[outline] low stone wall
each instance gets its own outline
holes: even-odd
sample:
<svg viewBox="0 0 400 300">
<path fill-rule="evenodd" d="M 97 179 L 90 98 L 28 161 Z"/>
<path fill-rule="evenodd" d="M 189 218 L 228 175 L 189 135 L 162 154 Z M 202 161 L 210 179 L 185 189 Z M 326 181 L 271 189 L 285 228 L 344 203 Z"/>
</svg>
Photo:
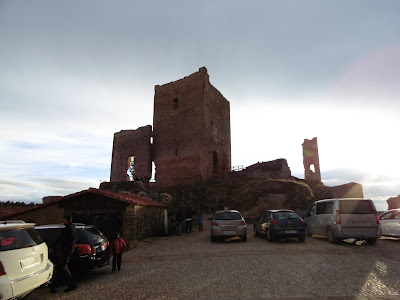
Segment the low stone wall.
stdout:
<svg viewBox="0 0 400 300">
<path fill-rule="evenodd" d="M 124 239 L 127 244 L 127 248 L 128 250 L 133 248 L 137 246 L 138 241 L 142 240 L 147 237 L 151 236 L 164 235 L 166 232 L 166 225 L 165 223 L 167 210 L 164 208 L 148 206 L 137 206 L 131 205 L 128 206 L 124 215 L 123 226 L 123 230 L 122 234 Z"/>
</svg>

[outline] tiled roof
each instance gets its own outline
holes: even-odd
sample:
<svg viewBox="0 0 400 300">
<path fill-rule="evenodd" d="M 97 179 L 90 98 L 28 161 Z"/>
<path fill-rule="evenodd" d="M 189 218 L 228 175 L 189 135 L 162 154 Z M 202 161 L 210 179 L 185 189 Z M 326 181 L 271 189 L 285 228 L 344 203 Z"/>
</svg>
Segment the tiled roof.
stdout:
<svg viewBox="0 0 400 300">
<path fill-rule="evenodd" d="M 61 201 L 84 194 L 89 193 L 93 193 L 97 194 L 117 200 L 136 205 L 144 206 L 148 206 L 163 207 L 167 208 L 167 205 L 164 204 L 153 200 L 149 198 L 139 196 L 127 193 L 115 192 L 93 188 L 89 188 L 88 190 L 84 190 L 76 193 L 65 196 L 60 199 L 55 201 Z"/>
<path fill-rule="evenodd" d="M 23 209 L 17 211 L 13 210 L 9 210 L 5 211 L 0 210 L 0 219 L 8 217 L 19 214 L 19 213 L 28 211 L 43 207 L 59 202 L 67 200 L 74 197 L 89 193 L 93 193 L 131 204 L 141 206 L 145 206 L 162 207 L 167 208 L 167 205 L 150 199 L 151 198 L 141 197 L 136 195 L 125 193 L 115 192 L 93 188 L 88 188 L 90 189 L 85 190 L 58 198 L 50 202 L 45 204 L 41 204 L 31 208 Z"/>
<path fill-rule="evenodd" d="M 0 219 L 6 216 L 18 213 L 22 211 L 24 211 L 28 209 L 30 209 L 33 207 L 1 207 L 0 210 Z"/>
</svg>

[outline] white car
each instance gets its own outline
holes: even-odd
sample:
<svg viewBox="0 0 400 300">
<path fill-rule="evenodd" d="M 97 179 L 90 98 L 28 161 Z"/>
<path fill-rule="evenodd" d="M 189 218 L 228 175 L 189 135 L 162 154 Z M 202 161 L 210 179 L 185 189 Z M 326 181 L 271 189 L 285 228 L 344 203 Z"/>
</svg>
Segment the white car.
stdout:
<svg viewBox="0 0 400 300">
<path fill-rule="evenodd" d="M 48 258 L 48 248 L 34 228 L 35 223 L 26 223 L 19 221 L 0 221 L 0 299 L 21 298 L 25 296 L 38 287 L 46 283 L 51 279 L 53 272 L 53 265 Z"/>
<path fill-rule="evenodd" d="M 397 237 L 400 238 L 400 209 L 393 209 L 384 213 L 379 216 L 382 233 L 383 236 Z"/>
</svg>

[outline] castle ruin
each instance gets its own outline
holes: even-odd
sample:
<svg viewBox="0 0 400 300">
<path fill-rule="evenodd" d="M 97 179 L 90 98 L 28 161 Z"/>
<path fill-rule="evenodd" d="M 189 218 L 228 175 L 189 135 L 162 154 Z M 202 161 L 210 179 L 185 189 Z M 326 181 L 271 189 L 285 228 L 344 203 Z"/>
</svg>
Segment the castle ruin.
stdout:
<svg viewBox="0 0 400 300">
<path fill-rule="evenodd" d="M 305 180 L 313 181 L 317 181 L 320 182 L 321 178 L 319 160 L 317 137 L 312 138 L 311 140 L 305 139 L 302 145 L 303 149 L 303 163 L 305 172 L 304 176 Z"/>
<path fill-rule="evenodd" d="M 231 169 L 230 104 L 216 88 L 210 84 L 207 69 L 203 66 L 199 71 L 182 79 L 159 86 L 155 86 L 153 126 L 149 125 L 133 130 L 123 130 L 114 134 L 110 182 L 130 181 L 127 172 L 132 163 L 134 170 L 134 177 L 140 179 L 152 177 L 152 162 L 154 162 L 156 170 L 155 178 L 157 185 L 166 186 L 191 182 L 201 182 L 213 176 L 222 176 Z"/>
</svg>

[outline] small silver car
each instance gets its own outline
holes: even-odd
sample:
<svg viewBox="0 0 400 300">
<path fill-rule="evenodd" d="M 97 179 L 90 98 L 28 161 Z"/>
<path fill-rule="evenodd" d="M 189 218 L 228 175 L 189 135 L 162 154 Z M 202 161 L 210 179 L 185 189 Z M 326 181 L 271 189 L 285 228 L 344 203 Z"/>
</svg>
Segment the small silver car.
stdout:
<svg viewBox="0 0 400 300">
<path fill-rule="evenodd" d="M 247 241 L 247 229 L 245 220 L 239 211 L 235 210 L 217 210 L 214 215 L 211 221 L 211 242 L 215 242 L 218 238 L 224 239 L 232 237 L 240 237 L 243 241 Z"/>
<path fill-rule="evenodd" d="M 340 240 L 351 238 L 359 240 L 365 240 L 371 244 L 375 244 L 377 240 L 381 235 L 381 230 L 380 223 L 375 206 L 372 200 L 368 199 L 354 198 L 335 198 L 316 201 L 310 208 L 304 220 L 305 224 L 306 233 L 309 237 L 313 234 L 323 235 L 328 237 L 329 242 L 334 243 Z"/>
<path fill-rule="evenodd" d="M 400 209 L 392 209 L 384 213 L 379 216 L 382 232 L 382 236 L 386 236 L 400 238 Z"/>
</svg>

